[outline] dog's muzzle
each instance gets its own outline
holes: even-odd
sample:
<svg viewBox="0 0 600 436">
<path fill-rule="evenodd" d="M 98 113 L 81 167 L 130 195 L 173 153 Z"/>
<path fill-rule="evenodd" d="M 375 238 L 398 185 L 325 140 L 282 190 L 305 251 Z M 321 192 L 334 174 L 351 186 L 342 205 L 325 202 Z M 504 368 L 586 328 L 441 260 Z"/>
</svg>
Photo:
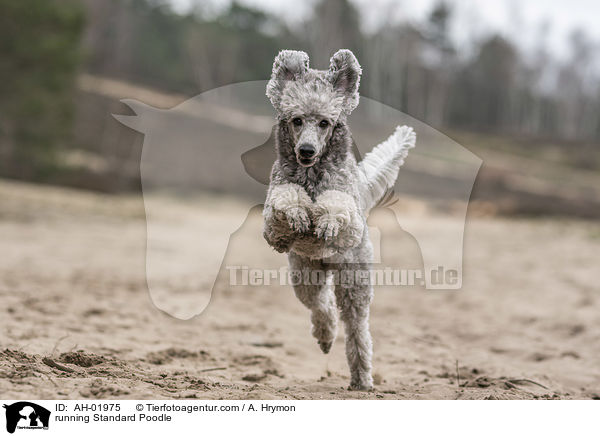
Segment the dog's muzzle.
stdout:
<svg viewBox="0 0 600 436">
<path fill-rule="evenodd" d="M 314 165 L 316 156 L 316 148 L 309 144 L 303 144 L 298 148 L 297 159 L 299 164 L 305 167 L 309 167 Z"/>
</svg>

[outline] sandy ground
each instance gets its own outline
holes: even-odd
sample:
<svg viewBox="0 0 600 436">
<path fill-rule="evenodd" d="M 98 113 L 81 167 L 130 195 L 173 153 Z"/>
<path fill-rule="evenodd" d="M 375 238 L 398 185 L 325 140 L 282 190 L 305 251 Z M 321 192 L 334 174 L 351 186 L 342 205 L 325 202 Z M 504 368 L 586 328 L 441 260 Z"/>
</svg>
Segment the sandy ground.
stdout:
<svg viewBox="0 0 600 436">
<path fill-rule="evenodd" d="M 141 197 L 114 197 L 0 181 L 0 311 L 2 315 L 0 342 L 0 397 L 8 399 L 114 398 L 289 399 L 586 399 L 600 398 L 600 294 L 598 289 L 600 224 L 573 220 L 469 218 L 466 235 L 464 288 L 459 291 L 427 291 L 417 287 L 377 288 L 371 314 L 376 388 L 373 392 L 349 392 L 342 330 L 330 354 L 323 355 L 310 334 L 309 313 L 295 298 L 289 287 L 232 287 L 221 277 L 206 311 L 192 320 L 182 321 L 160 312 L 151 302 L 145 279 L 146 224 Z M 209 198 L 185 207 L 211 215 L 217 225 L 226 214 L 247 215 L 248 206 L 235 200 Z M 264 247 L 238 243 L 237 251 L 268 263 L 277 256 Z M 391 244 L 400 261 L 415 254 L 414 240 L 401 236 Z M 417 219 L 428 220 L 427 213 Z"/>
</svg>

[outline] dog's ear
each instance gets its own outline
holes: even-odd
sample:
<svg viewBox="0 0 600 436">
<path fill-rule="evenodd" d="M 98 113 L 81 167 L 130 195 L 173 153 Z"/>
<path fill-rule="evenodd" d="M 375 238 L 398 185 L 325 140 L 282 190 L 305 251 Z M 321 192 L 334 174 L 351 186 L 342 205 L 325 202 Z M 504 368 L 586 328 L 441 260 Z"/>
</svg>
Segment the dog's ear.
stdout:
<svg viewBox="0 0 600 436">
<path fill-rule="evenodd" d="M 328 73 L 328 77 L 336 91 L 344 95 L 345 104 L 346 106 L 344 110 L 348 114 L 355 109 L 359 101 L 359 96 L 358 91 L 362 70 L 354 54 L 349 50 L 345 49 L 341 49 L 334 54 L 330 60 L 330 67 Z"/>
<path fill-rule="evenodd" d="M 285 50 L 281 50 L 274 60 L 271 78 L 267 85 L 266 94 L 275 108 L 278 108 L 282 92 L 287 80 L 296 80 L 309 70 L 309 57 L 304 51 Z"/>
</svg>

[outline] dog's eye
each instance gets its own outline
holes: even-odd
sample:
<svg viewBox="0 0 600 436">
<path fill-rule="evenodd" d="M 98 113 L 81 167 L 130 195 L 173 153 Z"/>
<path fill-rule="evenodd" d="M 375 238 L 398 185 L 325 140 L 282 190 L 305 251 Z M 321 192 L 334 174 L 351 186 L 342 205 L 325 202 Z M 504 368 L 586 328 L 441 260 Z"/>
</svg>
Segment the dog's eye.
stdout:
<svg viewBox="0 0 600 436">
<path fill-rule="evenodd" d="M 329 122 L 327 120 L 324 120 L 320 121 L 319 125 L 321 128 L 325 128 L 329 126 Z"/>
<path fill-rule="evenodd" d="M 301 118 L 294 118 L 292 121 L 294 125 L 299 126 L 303 125 L 301 124 L 303 123 Z"/>
</svg>

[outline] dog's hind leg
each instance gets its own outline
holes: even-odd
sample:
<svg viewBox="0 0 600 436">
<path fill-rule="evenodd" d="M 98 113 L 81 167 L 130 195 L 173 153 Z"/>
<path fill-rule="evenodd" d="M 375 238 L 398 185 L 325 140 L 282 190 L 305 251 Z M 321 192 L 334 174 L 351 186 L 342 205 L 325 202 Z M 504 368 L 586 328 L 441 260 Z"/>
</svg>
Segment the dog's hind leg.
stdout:
<svg viewBox="0 0 600 436">
<path fill-rule="evenodd" d="M 335 292 L 337 303 L 341 313 L 341 318 L 345 325 L 346 341 L 346 354 L 351 376 L 350 389 L 357 390 L 370 390 L 373 386 L 373 381 L 371 373 L 372 367 L 372 341 L 369 329 L 369 307 L 373 294 L 373 289 L 370 283 L 355 282 L 349 284 L 341 283 L 336 285 Z M 354 273 L 359 268 L 364 267 L 367 272 L 368 265 L 346 265 L 347 271 Z M 358 273 L 352 276 L 359 277 Z"/>
<path fill-rule="evenodd" d="M 311 311 L 312 335 L 316 338 L 323 353 L 329 352 L 337 334 L 337 312 L 333 288 L 327 281 L 327 273 L 321 260 L 312 260 L 299 256 L 292 252 L 289 257 L 291 280 L 297 298 Z"/>
</svg>

